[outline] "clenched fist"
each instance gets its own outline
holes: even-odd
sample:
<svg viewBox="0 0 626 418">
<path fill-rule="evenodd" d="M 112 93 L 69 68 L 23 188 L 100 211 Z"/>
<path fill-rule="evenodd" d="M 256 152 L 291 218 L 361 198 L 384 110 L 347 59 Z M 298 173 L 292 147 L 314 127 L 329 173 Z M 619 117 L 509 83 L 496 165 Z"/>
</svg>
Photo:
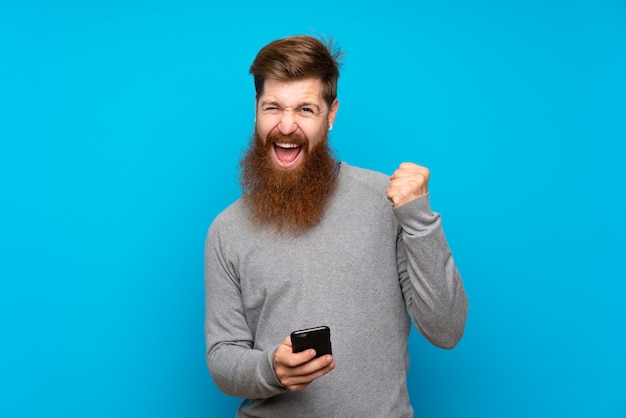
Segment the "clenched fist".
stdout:
<svg viewBox="0 0 626 418">
<path fill-rule="evenodd" d="M 427 193 L 428 191 L 428 184 L 430 173 L 428 169 L 413 163 L 403 162 L 399 167 L 392 175 L 390 179 L 390 185 L 387 191 L 387 197 L 394 205 L 394 207 L 398 207 L 407 203 Z"/>
</svg>

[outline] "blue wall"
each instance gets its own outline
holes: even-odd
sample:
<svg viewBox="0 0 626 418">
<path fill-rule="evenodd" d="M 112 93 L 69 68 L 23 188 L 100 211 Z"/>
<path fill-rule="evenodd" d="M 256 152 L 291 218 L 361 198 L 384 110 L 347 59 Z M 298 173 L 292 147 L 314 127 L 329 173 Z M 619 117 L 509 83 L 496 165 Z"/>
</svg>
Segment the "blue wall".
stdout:
<svg viewBox="0 0 626 418">
<path fill-rule="evenodd" d="M 464 339 L 453 352 L 435 349 L 414 333 L 411 339 L 410 391 L 418 417 L 626 417 L 626 329 L 624 256 L 623 145 L 626 138 L 626 4 L 623 0 L 571 1 L 423 1 L 395 3 L 289 2 L 276 3 L 187 1 L 42 1 L 0 2 L 0 417 L 231 417 L 239 400 L 222 395 L 210 380 L 204 361 L 202 252 L 205 233 L 215 215 L 238 196 L 236 165 L 253 127 L 253 86 L 247 68 L 259 48 L 275 38 L 300 33 L 333 35 L 348 54 L 340 82 L 341 106 L 331 141 L 341 160 L 389 173 L 402 161 L 409 160 L 430 167 L 433 208 L 442 213 L 447 236 L 470 297 L 470 314 Z"/>
</svg>

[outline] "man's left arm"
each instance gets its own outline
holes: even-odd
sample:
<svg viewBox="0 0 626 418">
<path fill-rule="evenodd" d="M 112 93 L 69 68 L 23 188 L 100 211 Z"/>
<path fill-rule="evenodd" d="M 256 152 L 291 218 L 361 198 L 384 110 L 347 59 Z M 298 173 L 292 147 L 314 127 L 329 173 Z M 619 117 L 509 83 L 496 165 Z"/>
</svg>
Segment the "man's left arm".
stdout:
<svg viewBox="0 0 626 418">
<path fill-rule="evenodd" d="M 432 344 L 444 348 L 453 348 L 463 335 L 467 314 L 468 301 L 460 275 L 456 267 L 444 234 L 439 214 L 432 212 L 428 190 L 429 171 L 424 167 L 411 163 L 402 163 L 392 176 L 386 197 L 395 205 L 393 210 L 402 228 L 398 244 L 398 257 L 400 280 L 408 311 L 418 329 Z"/>
</svg>

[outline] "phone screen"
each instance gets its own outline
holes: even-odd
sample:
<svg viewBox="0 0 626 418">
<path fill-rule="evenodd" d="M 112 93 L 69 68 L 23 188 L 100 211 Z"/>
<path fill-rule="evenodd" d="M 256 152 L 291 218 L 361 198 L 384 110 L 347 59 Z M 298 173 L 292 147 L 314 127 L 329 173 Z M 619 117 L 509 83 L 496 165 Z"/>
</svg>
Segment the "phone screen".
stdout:
<svg viewBox="0 0 626 418">
<path fill-rule="evenodd" d="M 321 326 L 319 327 L 311 328 L 295 331 L 291 333 L 292 348 L 294 353 L 303 351 L 312 348 L 316 351 L 316 358 L 327 354 L 332 354 L 330 335 L 330 329 L 326 326 Z"/>
</svg>

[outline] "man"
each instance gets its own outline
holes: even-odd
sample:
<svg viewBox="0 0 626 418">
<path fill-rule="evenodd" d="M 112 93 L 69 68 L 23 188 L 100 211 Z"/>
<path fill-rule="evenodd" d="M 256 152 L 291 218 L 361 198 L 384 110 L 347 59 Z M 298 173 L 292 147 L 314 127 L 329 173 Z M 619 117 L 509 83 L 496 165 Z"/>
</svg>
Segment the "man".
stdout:
<svg viewBox="0 0 626 418">
<path fill-rule="evenodd" d="M 417 328 L 433 345 L 452 349 L 463 335 L 467 311 L 467 297 L 444 236 L 439 215 L 430 210 L 428 189 L 429 171 L 413 163 L 402 163 L 391 177 L 335 161 L 329 149 L 327 136 L 338 112 L 337 85 L 340 53 L 312 36 L 295 36 L 272 42 L 260 50 L 251 67 L 256 89 L 256 124 L 251 146 L 241 163 L 243 196 L 215 219 L 208 232 L 205 250 L 206 319 L 207 365 L 216 384 L 224 393 L 246 399 L 239 408 L 238 417 L 412 417 L 406 382 L 408 367 L 408 340 L 411 318 Z M 289 335 L 293 330 L 328 325 L 332 333 L 332 354 L 316 357 L 313 349 L 293 354 Z"/>
</svg>

